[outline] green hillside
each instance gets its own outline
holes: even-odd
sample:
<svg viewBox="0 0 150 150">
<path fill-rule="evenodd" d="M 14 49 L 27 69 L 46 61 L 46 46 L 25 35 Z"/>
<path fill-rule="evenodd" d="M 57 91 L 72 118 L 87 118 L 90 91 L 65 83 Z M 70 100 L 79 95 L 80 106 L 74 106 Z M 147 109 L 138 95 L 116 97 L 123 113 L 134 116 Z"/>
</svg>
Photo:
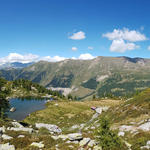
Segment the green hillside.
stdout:
<svg viewBox="0 0 150 150">
<path fill-rule="evenodd" d="M 97 95 L 97 97 L 107 97 L 108 95 L 121 96 L 132 96 L 135 92 L 140 91 L 146 88 L 150 87 L 150 59 L 137 58 L 119 57 L 98 57 L 92 60 L 66 60 L 59 62 L 49 62 L 41 61 L 34 64 L 28 67 L 21 69 L 8 69 L 10 70 L 5 69 L 0 71 L 1 75 L 8 80 L 13 80 L 22 78 L 36 82 L 46 87 L 50 87 L 59 88 L 57 87 L 65 88 L 69 88 L 72 95 L 76 96 L 80 99 L 88 99 L 93 95 Z"/>
</svg>

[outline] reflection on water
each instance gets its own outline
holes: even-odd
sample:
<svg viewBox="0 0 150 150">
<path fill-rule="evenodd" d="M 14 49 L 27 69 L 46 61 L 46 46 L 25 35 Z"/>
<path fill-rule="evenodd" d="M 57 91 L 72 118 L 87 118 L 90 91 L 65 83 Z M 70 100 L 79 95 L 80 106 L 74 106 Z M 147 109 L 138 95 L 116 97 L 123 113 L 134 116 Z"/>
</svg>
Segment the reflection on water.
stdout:
<svg viewBox="0 0 150 150">
<path fill-rule="evenodd" d="M 16 111 L 14 112 L 9 112 L 7 113 L 9 118 L 17 120 L 22 120 L 31 113 L 45 108 L 45 104 L 46 100 L 44 99 L 45 100 L 37 99 L 39 100 L 35 99 L 24 99 L 26 98 L 22 99 L 14 98 L 15 99 L 11 99 L 9 102 L 10 104 L 10 108 L 13 107 L 17 108 L 16 109 Z"/>
</svg>

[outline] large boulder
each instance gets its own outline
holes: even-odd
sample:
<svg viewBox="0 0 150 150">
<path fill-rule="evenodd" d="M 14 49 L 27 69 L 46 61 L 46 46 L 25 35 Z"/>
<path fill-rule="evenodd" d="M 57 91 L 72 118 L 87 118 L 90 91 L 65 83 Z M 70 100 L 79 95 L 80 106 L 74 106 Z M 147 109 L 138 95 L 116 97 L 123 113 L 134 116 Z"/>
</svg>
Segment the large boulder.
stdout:
<svg viewBox="0 0 150 150">
<path fill-rule="evenodd" d="M 24 128 L 20 128 L 10 127 L 12 128 L 7 128 L 7 130 L 14 131 L 22 131 L 32 133 L 33 132 L 33 128 L 28 128 L 22 127 Z"/>
<path fill-rule="evenodd" d="M 49 130 L 49 132 L 53 134 L 54 133 L 61 133 L 62 131 L 58 126 L 51 124 L 37 123 L 35 124 L 36 128 L 40 129 L 41 128 L 47 128 L 45 129 Z"/>
<path fill-rule="evenodd" d="M 15 150 L 15 149 L 14 145 L 11 145 L 8 143 L 4 144 L 0 144 L 0 150 Z"/>
</svg>

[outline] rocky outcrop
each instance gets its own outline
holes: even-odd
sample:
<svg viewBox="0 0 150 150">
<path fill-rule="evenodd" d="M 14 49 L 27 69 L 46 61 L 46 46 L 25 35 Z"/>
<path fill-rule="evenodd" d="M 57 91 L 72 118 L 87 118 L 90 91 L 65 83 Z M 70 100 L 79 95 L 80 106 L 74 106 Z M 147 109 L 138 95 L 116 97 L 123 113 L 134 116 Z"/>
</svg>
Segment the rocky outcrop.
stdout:
<svg viewBox="0 0 150 150">
<path fill-rule="evenodd" d="M 45 129 L 50 130 L 48 131 L 52 134 L 57 133 L 61 133 L 62 131 L 58 126 L 51 124 L 37 123 L 35 124 L 36 128 L 40 129 L 41 128 L 47 128 Z"/>
</svg>

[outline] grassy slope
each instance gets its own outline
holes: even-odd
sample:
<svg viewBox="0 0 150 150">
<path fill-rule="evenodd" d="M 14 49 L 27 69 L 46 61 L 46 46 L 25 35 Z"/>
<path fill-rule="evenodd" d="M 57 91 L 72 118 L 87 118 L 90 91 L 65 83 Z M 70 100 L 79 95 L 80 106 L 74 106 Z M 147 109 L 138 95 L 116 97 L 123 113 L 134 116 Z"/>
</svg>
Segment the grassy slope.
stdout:
<svg viewBox="0 0 150 150">
<path fill-rule="evenodd" d="M 57 125 L 65 131 L 70 127 L 74 125 L 79 124 L 85 123 L 89 120 L 90 120 L 92 116 L 95 113 L 91 110 L 91 106 L 112 106 L 117 105 L 122 101 L 110 100 L 101 100 L 99 101 L 94 101 L 76 102 L 78 101 L 73 102 L 51 102 L 48 104 L 46 109 L 36 112 L 32 113 L 29 117 L 27 117 L 24 121 L 28 123 L 33 124 L 37 122 L 41 122 L 46 123 L 55 124 Z M 57 103 L 58 105 L 59 106 L 54 105 Z"/>
<path fill-rule="evenodd" d="M 145 90 L 136 96 L 129 100 L 119 106 L 112 109 L 106 113 L 103 114 L 108 116 L 112 122 L 112 128 L 115 128 L 120 126 L 121 125 L 133 125 L 133 122 L 135 126 L 141 121 L 149 119 L 150 113 L 150 88 Z M 125 139 L 130 143 L 133 145 L 132 148 L 134 150 L 140 150 L 140 147 L 146 145 L 146 143 L 150 138 L 150 132 L 145 132 L 141 131 L 137 134 L 134 134 L 136 135 L 127 132 L 125 135 Z"/>
</svg>

